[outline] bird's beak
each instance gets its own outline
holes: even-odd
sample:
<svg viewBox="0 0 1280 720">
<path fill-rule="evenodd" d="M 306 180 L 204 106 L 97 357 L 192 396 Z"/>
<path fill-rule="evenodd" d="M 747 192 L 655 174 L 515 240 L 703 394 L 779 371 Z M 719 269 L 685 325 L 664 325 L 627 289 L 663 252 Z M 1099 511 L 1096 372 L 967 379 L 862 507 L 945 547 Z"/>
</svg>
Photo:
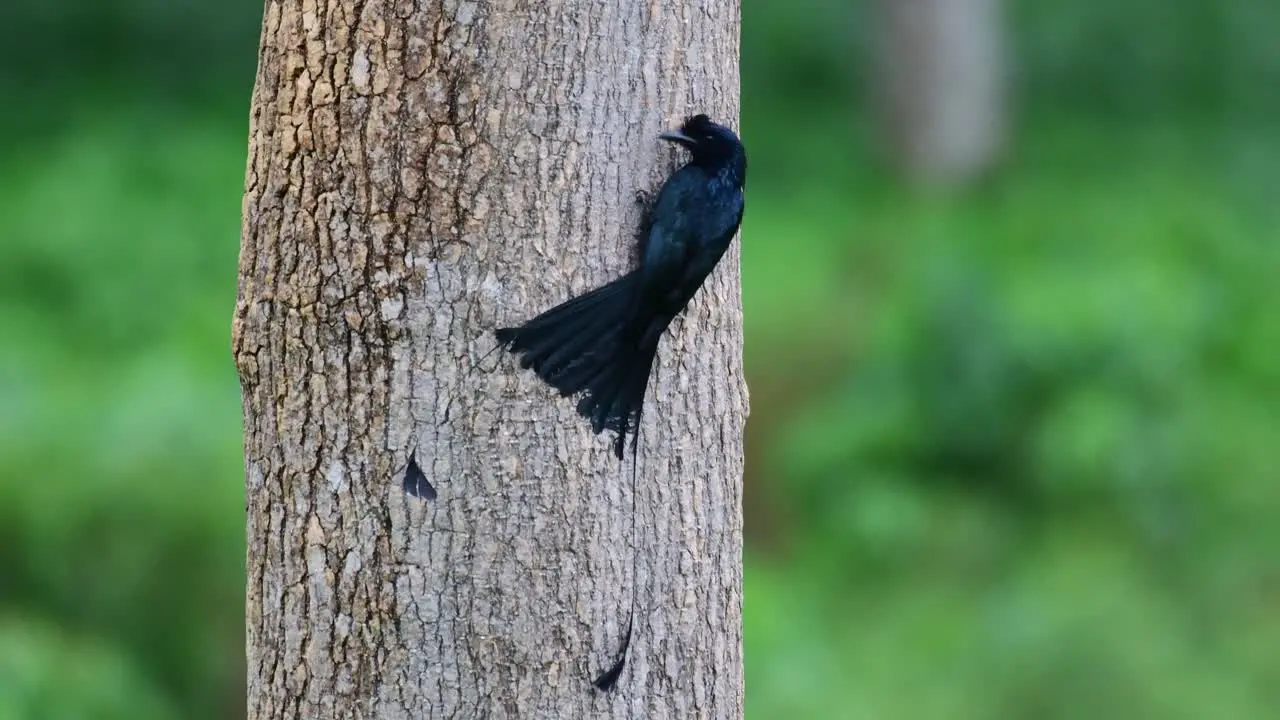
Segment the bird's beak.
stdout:
<svg viewBox="0 0 1280 720">
<path fill-rule="evenodd" d="M 689 148 L 691 148 L 697 143 L 694 139 L 677 130 L 673 130 L 659 134 L 659 139 L 677 143 Z"/>
</svg>

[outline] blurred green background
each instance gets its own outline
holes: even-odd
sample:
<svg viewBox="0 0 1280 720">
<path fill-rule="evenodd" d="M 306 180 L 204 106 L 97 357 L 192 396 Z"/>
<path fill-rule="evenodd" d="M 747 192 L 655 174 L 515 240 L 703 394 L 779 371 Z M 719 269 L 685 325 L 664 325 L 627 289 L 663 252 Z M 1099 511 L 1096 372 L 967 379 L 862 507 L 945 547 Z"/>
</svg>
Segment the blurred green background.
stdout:
<svg viewBox="0 0 1280 720">
<path fill-rule="evenodd" d="M 742 131 L 752 153 L 751 201 L 742 246 L 752 411 L 748 433 L 746 618 L 748 715 L 755 718 L 1273 718 L 1280 702 L 1280 361 L 1280 317 L 1267 300 L 1280 267 L 1280 8 L 1273 0 L 1027 0 L 1006 5 L 1003 31 L 1012 93 L 999 163 L 944 192 L 920 189 L 887 158 L 875 121 L 876 23 L 866 2 L 744 0 Z M 243 500 L 238 387 L 229 354 L 247 118 L 262 5 L 250 0 L 6 0 L 0 17 L 0 718 L 228 718 L 243 717 Z"/>
</svg>

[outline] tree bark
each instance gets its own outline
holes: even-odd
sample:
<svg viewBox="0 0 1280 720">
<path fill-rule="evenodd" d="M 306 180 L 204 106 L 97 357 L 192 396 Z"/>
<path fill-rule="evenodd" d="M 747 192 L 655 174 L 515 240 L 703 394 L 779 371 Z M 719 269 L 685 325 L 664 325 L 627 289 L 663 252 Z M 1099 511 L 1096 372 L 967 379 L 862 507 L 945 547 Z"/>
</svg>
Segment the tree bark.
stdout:
<svg viewBox="0 0 1280 720">
<path fill-rule="evenodd" d="M 389 0 L 278 0 L 267 3 L 252 111 L 233 347 L 243 393 L 246 456 L 248 717 L 253 718 L 741 717 L 742 713 L 741 439 L 746 410 L 737 252 L 731 252 L 662 344 L 643 425 L 634 518 L 630 472 L 564 401 L 500 352 L 478 367 L 496 327 L 513 324 L 623 272 L 632 260 L 639 189 L 651 189 L 679 160 L 655 136 L 697 110 L 733 125 L 739 109 L 737 1 L 393 2 Z M 633 588 L 637 602 L 629 660 L 613 693 L 597 692 L 590 681 L 615 661 L 627 627 Z M 439 498 L 426 502 L 406 495 L 400 479 L 413 450 Z"/>
<path fill-rule="evenodd" d="M 896 164 L 908 179 L 923 186 L 946 188 L 961 185 L 988 169 L 999 156 L 1007 130 L 1003 8 L 1002 0 L 877 0 L 875 41 L 879 122 Z"/>
</svg>

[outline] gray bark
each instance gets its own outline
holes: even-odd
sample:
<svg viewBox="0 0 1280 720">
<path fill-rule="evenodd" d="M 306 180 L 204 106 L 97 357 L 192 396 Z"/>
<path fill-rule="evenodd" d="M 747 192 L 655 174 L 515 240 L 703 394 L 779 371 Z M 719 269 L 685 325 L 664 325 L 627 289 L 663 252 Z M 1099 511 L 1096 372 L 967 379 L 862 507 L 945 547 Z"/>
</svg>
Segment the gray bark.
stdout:
<svg viewBox="0 0 1280 720">
<path fill-rule="evenodd" d="M 946 187 L 960 185 L 988 169 L 1000 154 L 1007 130 L 1007 95 L 1002 0 L 877 0 L 875 41 L 879 121 L 896 164 L 910 180 L 925 186 Z"/>
<path fill-rule="evenodd" d="M 281 0 L 267 3 L 253 100 L 233 350 L 243 390 L 246 459 L 248 717 L 253 718 L 741 717 L 743 697 L 741 627 L 741 489 L 745 400 L 737 245 L 663 342 L 646 407 L 633 536 L 630 467 L 620 465 L 572 408 L 501 352 L 474 366 L 493 345 L 490 333 L 620 274 L 631 261 L 638 188 L 652 189 L 678 159 L 654 137 L 693 111 L 737 125 L 738 101 L 738 2 L 425 2 Z M 630 659 L 614 693 L 599 693 L 589 683 L 616 658 L 635 586 L 638 600 Z M 400 475 L 413 448 L 439 499 L 427 503 L 404 495 Z"/>
</svg>

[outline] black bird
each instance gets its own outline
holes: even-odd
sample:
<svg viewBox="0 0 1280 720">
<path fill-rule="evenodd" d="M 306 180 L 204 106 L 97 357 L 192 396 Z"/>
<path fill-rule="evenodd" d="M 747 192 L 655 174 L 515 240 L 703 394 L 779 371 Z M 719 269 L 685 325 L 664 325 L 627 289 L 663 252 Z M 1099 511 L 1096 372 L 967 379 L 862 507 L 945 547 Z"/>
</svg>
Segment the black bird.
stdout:
<svg viewBox="0 0 1280 720">
<path fill-rule="evenodd" d="M 614 451 L 622 459 L 627 433 L 636 431 L 660 338 L 673 319 L 681 313 L 725 253 L 742 220 L 747 162 L 744 146 L 733 131 L 700 114 L 688 118 L 679 130 L 663 133 L 660 138 L 686 147 L 692 159 L 667 178 L 647 214 L 640 239 L 640 266 L 610 283 L 560 304 L 518 327 L 497 329 L 495 335 L 498 343 L 521 357 L 521 368 L 530 368 L 564 397 L 582 393 L 577 412 L 591 421 L 596 435 L 607 428 L 617 432 Z"/>
</svg>

